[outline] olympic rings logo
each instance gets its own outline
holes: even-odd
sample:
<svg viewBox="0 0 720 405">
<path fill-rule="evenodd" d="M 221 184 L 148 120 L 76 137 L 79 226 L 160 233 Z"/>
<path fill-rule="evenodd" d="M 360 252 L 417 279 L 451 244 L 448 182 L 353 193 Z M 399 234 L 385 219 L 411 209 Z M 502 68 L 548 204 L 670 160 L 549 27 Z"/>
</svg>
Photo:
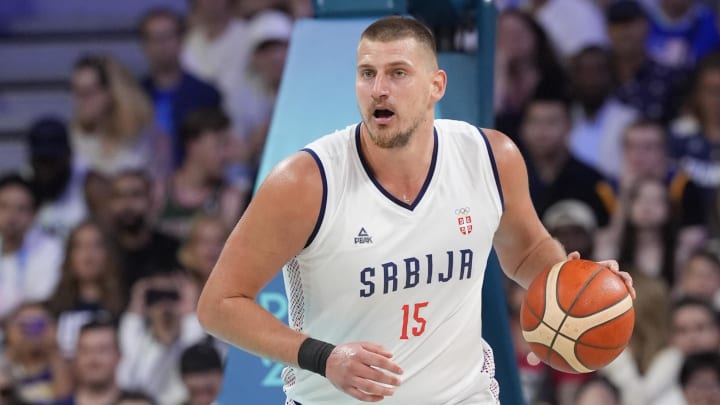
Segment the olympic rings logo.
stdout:
<svg viewBox="0 0 720 405">
<path fill-rule="evenodd" d="M 470 208 L 468 207 L 463 207 L 465 208 L 460 208 L 455 210 L 455 215 L 465 215 L 470 213 Z"/>
</svg>

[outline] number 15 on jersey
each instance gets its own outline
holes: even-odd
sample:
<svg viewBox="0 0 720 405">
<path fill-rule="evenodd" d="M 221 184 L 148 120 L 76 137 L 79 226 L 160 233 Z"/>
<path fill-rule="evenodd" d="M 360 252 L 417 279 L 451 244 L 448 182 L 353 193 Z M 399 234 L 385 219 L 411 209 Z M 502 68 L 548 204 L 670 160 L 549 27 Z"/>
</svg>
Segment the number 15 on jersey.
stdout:
<svg viewBox="0 0 720 405">
<path fill-rule="evenodd" d="M 419 336 L 423 334 L 425 330 L 427 321 L 421 314 L 422 309 L 428 306 L 429 302 L 425 302 L 415 303 L 414 305 L 406 304 L 402 306 L 403 315 L 403 319 L 400 339 L 406 340 L 409 339 L 408 331 L 414 336 Z M 412 312 L 412 326 L 410 326 L 410 318 Z"/>
</svg>

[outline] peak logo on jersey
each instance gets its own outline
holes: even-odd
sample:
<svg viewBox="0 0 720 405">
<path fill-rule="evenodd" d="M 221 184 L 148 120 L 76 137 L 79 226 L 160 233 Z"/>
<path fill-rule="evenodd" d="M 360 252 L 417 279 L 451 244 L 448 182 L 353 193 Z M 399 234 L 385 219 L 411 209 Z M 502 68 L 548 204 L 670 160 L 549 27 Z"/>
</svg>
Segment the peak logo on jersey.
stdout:
<svg viewBox="0 0 720 405">
<path fill-rule="evenodd" d="M 472 223 L 472 219 L 470 213 L 470 207 L 462 207 L 464 208 L 459 208 L 454 211 L 457 217 L 457 221 L 460 232 L 464 235 L 469 235 L 472 231 L 473 228 Z"/>
<path fill-rule="evenodd" d="M 368 234 L 364 227 L 362 227 L 355 238 L 354 239 L 354 243 L 357 244 L 368 244 L 373 243 L 372 241 L 372 237 Z"/>
</svg>

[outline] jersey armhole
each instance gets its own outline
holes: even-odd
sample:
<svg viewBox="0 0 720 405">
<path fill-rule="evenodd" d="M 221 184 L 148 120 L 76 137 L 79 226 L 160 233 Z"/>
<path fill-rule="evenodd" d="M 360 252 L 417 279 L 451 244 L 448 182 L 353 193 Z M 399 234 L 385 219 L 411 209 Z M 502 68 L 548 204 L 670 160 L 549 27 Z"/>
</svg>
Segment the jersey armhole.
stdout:
<svg viewBox="0 0 720 405">
<path fill-rule="evenodd" d="M 501 205 L 502 212 L 504 210 L 504 199 L 503 192 L 496 163 L 491 145 L 487 136 L 481 128 L 477 127 L 478 130 L 483 138 L 485 142 L 493 173 L 495 180 Z"/>
<path fill-rule="evenodd" d="M 322 223 L 325 213 L 327 202 L 327 195 L 328 197 L 327 188 L 328 190 L 326 174 L 322 163 L 319 157 L 316 152 L 309 148 L 300 149 L 309 154 L 315 161 L 318 166 L 321 177 L 322 185 L 322 199 L 319 214 L 312 232 L 303 248 L 307 248 L 314 240 L 318 233 Z"/>
</svg>

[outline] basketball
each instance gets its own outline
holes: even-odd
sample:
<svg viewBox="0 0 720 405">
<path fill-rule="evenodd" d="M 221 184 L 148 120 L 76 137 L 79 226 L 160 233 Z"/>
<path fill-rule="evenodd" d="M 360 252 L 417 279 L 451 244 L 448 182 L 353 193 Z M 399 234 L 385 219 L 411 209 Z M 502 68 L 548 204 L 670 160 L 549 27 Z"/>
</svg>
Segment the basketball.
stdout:
<svg viewBox="0 0 720 405">
<path fill-rule="evenodd" d="M 575 373 L 587 373 L 603 367 L 616 358 L 627 345 L 632 334 L 635 316 L 631 297 L 622 278 L 608 268 L 595 262 L 577 259 L 565 261 L 548 268 L 536 277 L 529 287 L 521 305 L 520 322 L 523 336 L 533 353 L 545 363 L 558 370 Z"/>
</svg>

